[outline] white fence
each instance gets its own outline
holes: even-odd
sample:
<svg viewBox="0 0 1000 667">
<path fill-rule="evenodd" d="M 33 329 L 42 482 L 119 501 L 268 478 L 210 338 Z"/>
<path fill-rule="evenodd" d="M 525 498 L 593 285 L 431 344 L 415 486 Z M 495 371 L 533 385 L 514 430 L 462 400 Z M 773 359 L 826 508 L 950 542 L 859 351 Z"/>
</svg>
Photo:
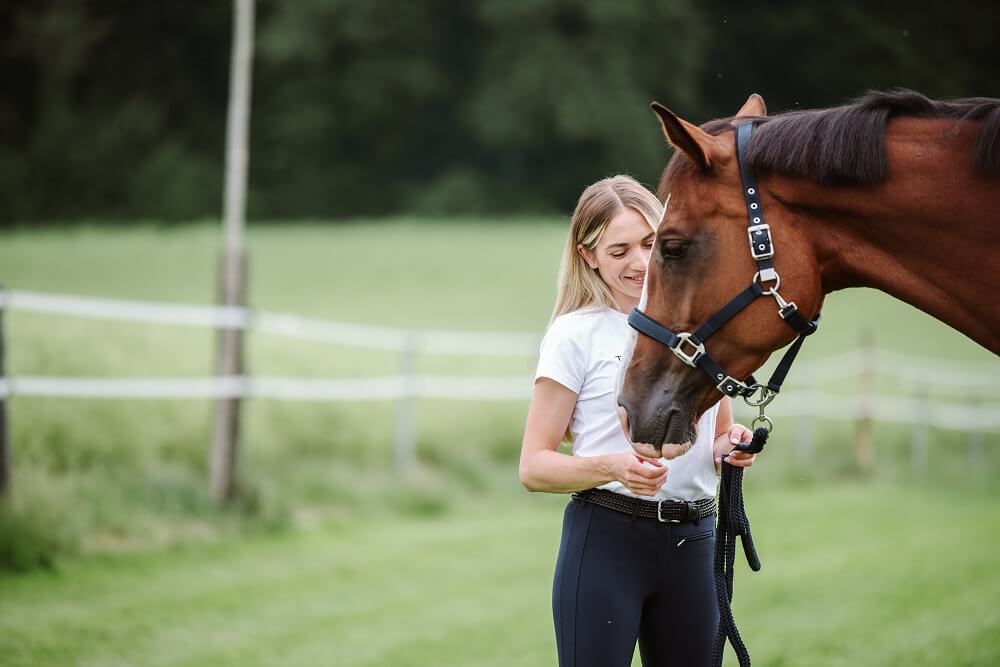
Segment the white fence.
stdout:
<svg viewBox="0 0 1000 667">
<path fill-rule="evenodd" d="M 342 401 L 397 400 L 397 459 L 404 463 L 414 458 L 413 408 L 407 404 L 416 398 L 486 401 L 525 401 L 530 397 L 531 379 L 525 376 L 481 376 L 413 374 L 413 358 L 420 354 L 519 357 L 535 357 L 540 339 L 540 333 L 497 333 L 409 330 L 314 319 L 250 309 L 182 304 L 169 304 L 73 296 L 17 290 L 0 290 L 0 309 L 68 316 L 209 328 L 236 328 L 310 341 L 396 351 L 401 354 L 401 371 L 398 375 L 355 379 L 312 379 L 258 376 L 210 378 L 121 378 L 0 376 L 0 397 L 17 396 L 118 399 L 188 399 L 253 398 L 305 401 Z M 970 443 L 985 433 L 1000 432 L 1000 365 L 913 357 L 885 350 L 868 349 L 816 360 L 799 360 L 789 378 L 788 389 L 767 411 L 771 417 L 800 417 L 859 422 L 870 420 L 913 425 L 916 444 L 928 428 L 970 432 Z M 874 377 L 890 378 L 899 391 L 889 394 L 870 390 Z M 853 379 L 848 394 L 819 388 Z M 740 403 L 736 414 L 744 419 L 754 414 Z M 935 388 L 933 398 L 926 393 L 929 383 Z M 801 435 L 807 442 L 813 436 L 806 430 Z"/>
</svg>

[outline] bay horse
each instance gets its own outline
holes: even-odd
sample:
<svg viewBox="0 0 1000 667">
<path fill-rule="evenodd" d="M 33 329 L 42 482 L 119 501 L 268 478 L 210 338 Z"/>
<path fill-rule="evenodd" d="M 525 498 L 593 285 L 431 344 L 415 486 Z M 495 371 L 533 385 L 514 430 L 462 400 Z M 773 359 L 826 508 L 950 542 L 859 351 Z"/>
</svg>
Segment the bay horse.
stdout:
<svg viewBox="0 0 1000 667">
<path fill-rule="evenodd" d="M 981 98 L 935 101 L 913 91 L 898 89 L 871 93 L 844 107 L 786 112 L 768 117 L 762 97 L 753 94 L 735 116 L 695 126 L 654 101 L 652 105 L 667 139 L 676 150 L 659 181 L 658 196 L 668 202 L 652 250 L 639 312 L 667 332 L 693 332 L 753 280 L 769 298 L 754 299 L 718 328 L 708 341 L 672 339 L 682 354 L 644 333 L 637 334 L 625 359 L 619 400 L 626 428 L 638 454 L 671 456 L 665 442 L 681 453 L 695 440 L 697 418 L 717 400 L 723 387 L 691 361 L 706 351 L 729 379 L 744 378 L 798 335 L 775 311 L 792 303 L 806 320 L 819 314 L 826 293 L 853 287 L 877 288 L 939 319 L 996 354 L 1000 354 L 1000 99 Z M 747 231 L 757 216 L 745 191 L 752 190 L 765 217 L 774 275 L 763 277 Z M 737 157 L 736 126 L 749 123 L 751 132 Z M 741 172 L 748 170 L 758 178 L 757 186 L 747 188 Z"/>
</svg>

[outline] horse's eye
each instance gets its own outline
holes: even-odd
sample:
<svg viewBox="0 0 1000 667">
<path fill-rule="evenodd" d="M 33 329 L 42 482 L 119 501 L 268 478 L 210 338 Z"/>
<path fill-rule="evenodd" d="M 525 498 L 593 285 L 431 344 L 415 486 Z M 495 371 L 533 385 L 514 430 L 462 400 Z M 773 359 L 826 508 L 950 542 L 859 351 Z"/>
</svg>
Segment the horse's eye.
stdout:
<svg viewBox="0 0 1000 667">
<path fill-rule="evenodd" d="M 689 243 L 687 241 L 675 239 L 669 239 L 663 241 L 661 245 L 661 253 L 664 259 L 671 260 L 676 260 L 684 258 L 687 252 Z"/>
</svg>

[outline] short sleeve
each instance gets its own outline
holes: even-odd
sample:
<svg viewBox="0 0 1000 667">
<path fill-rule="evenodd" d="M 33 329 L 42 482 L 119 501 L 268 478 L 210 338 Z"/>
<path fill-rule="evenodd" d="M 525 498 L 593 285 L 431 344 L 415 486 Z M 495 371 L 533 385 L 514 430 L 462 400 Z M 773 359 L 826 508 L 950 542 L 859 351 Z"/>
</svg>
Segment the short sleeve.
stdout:
<svg viewBox="0 0 1000 667">
<path fill-rule="evenodd" d="M 546 332 L 541 343 L 538 363 L 535 375 L 535 380 L 541 377 L 551 378 L 576 393 L 580 393 L 584 383 L 587 359 L 584 344 L 584 332 L 570 318 L 557 318 Z"/>
</svg>

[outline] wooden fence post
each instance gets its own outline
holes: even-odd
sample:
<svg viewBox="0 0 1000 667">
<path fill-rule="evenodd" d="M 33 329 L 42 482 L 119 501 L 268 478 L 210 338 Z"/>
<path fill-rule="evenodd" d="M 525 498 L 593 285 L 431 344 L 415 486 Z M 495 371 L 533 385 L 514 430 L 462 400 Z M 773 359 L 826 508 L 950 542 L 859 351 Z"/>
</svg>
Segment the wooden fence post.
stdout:
<svg viewBox="0 0 1000 667">
<path fill-rule="evenodd" d="M 874 472 L 874 451 L 872 441 L 872 391 L 873 377 L 875 373 L 874 342 L 874 337 L 870 329 L 862 332 L 860 343 L 860 364 L 857 388 L 857 408 L 855 426 L 855 448 L 857 464 L 862 475 L 869 476 Z"/>
<path fill-rule="evenodd" d="M 220 265 L 220 303 L 225 306 L 246 306 L 245 272 L 246 262 L 243 238 L 248 157 L 248 142 L 254 23 L 254 0 L 234 0 L 234 25 L 232 41 L 226 151 L 226 179 L 224 197 L 224 240 L 223 255 Z M 217 399 L 211 458 L 211 495 L 218 503 L 230 499 L 234 490 L 238 454 L 240 397 Z M 219 329 L 217 371 L 219 377 L 243 375 L 243 330 L 237 327 L 225 326 Z"/>
<path fill-rule="evenodd" d="M 0 382 L 4 382 L 4 387 L 0 394 L 0 496 L 6 495 L 9 491 L 11 480 L 10 455 L 10 446 L 7 413 L 8 386 L 6 384 L 5 359 L 4 316 L 5 312 L 4 295 L 2 287 L 0 287 Z"/>
<path fill-rule="evenodd" d="M 241 396 L 217 398 L 213 432 L 213 445 L 211 459 L 211 491 L 214 501 L 223 502 L 231 498 L 235 488 L 239 455 Z M 217 335 L 217 356 L 216 373 L 218 378 L 244 376 L 244 332 L 242 328 L 228 326 L 219 329 Z M 220 302 L 228 306 L 246 306 L 245 280 L 246 262 L 244 254 L 223 253 L 220 263 Z"/>
</svg>

